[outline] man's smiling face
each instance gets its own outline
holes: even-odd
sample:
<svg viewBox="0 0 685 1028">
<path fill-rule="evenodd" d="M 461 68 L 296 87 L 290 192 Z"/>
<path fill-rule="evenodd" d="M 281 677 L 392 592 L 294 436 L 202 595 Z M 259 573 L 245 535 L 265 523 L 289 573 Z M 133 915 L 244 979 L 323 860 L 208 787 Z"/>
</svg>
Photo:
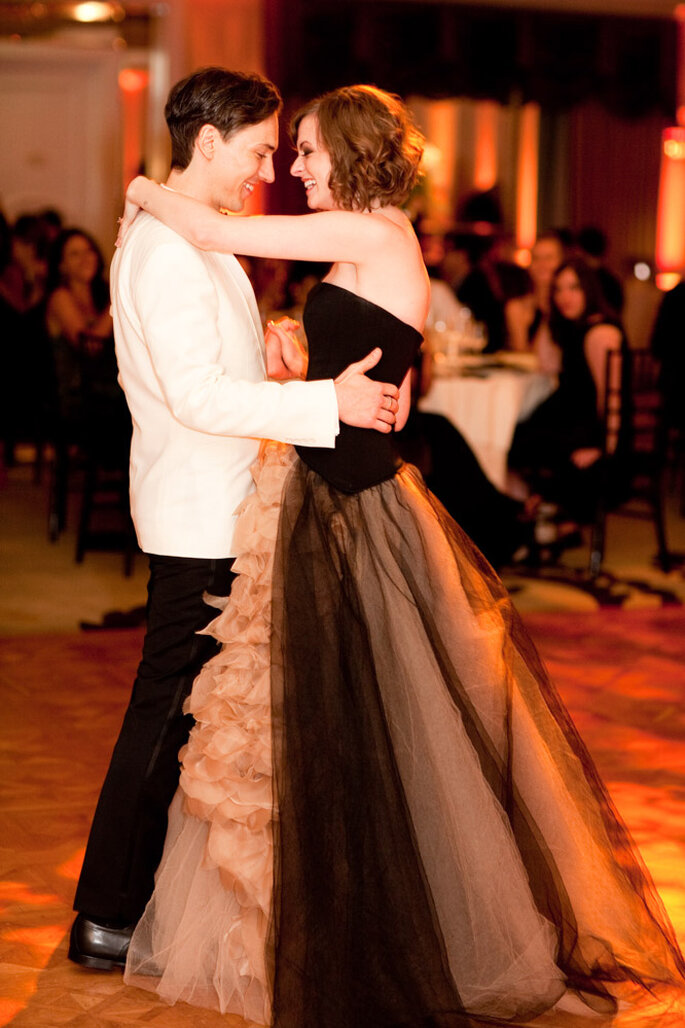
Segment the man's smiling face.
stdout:
<svg viewBox="0 0 685 1028">
<path fill-rule="evenodd" d="M 210 168 L 212 205 L 217 209 L 223 208 L 236 213 L 243 210 L 246 201 L 260 181 L 269 183 L 274 181 L 273 155 L 278 145 L 278 117 L 274 114 L 263 121 L 240 129 L 224 141 L 217 131 L 214 143 L 214 153 Z"/>
</svg>

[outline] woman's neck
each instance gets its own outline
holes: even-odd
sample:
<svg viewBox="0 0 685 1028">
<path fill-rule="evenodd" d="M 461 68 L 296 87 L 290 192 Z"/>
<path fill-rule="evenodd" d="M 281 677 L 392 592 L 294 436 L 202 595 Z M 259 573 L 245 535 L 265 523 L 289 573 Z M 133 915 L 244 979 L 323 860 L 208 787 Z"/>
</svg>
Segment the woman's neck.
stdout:
<svg viewBox="0 0 685 1028">
<path fill-rule="evenodd" d="M 94 304 L 91 283 L 87 283 L 78 281 L 72 281 L 66 287 L 80 306 L 87 311 L 94 310 Z"/>
</svg>

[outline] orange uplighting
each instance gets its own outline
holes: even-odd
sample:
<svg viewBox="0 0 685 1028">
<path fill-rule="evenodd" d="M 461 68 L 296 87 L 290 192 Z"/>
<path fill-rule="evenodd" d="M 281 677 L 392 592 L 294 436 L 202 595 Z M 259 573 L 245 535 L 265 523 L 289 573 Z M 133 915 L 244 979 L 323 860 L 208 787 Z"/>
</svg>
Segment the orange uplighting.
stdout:
<svg viewBox="0 0 685 1028">
<path fill-rule="evenodd" d="M 434 159 L 430 174 L 431 202 L 432 213 L 438 222 L 448 219 L 453 212 L 453 202 L 452 191 L 457 163 L 457 147 L 459 108 L 457 101 L 450 99 L 432 101 L 428 106 L 426 121 L 426 137 L 433 146 Z"/>
<path fill-rule="evenodd" d="M 498 130 L 499 108 L 496 103 L 489 101 L 484 101 L 476 104 L 475 111 L 475 148 L 474 171 L 474 187 L 480 191 L 486 191 L 492 189 L 497 182 L 498 170 Z"/>
<path fill-rule="evenodd" d="M 120 71 L 118 79 L 122 105 L 123 163 L 122 173 L 124 191 L 128 184 L 139 172 L 143 163 L 145 119 L 146 93 L 149 82 L 149 74 L 145 69 L 125 68 Z"/>
<path fill-rule="evenodd" d="M 127 68 L 121 70 L 118 77 L 119 86 L 123 93 L 140 93 L 148 86 L 149 76 L 146 70 Z"/>
<path fill-rule="evenodd" d="M 665 129 L 662 136 L 662 149 L 657 211 L 656 254 L 656 264 L 659 272 L 680 273 L 685 266 L 685 128 L 676 126 Z"/>
<path fill-rule="evenodd" d="M 518 249 L 530 249 L 535 242 L 537 231 L 538 173 L 540 109 L 536 103 L 528 103 L 523 106 L 520 113 L 517 170 L 516 233 L 516 244 Z"/>
<path fill-rule="evenodd" d="M 658 273 L 655 277 L 655 283 L 658 289 L 664 292 L 666 292 L 675 287 L 680 281 L 682 276 L 676 272 L 664 272 L 662 273 Z"/>
<path fill-rule="evenodd" d="M 532 259 L 531 250 L 528 248 L 523 248 L 515 250 L 514 259 L 515 263 L 522 267 L 527 268 L 530 266 Z"/>
</svg>

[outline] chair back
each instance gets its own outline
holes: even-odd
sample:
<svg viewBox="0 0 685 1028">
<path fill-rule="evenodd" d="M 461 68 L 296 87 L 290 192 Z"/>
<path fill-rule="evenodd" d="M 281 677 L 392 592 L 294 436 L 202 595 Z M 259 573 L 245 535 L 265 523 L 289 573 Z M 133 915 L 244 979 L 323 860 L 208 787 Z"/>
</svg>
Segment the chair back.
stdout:
<svg viewBox="0 0 685 1028">
<path fill-rule="evenodd" d="M 607 354 L 605 379 L 604 442 L 602 481 L 596 518 L 593 527 L 590 560 L 590 573 L 594 576 L 600 572 L 604 551 L 606 513 L 619 507 L 622 513 L 653 520 L 657 539 L 659 564 L 665 569 L 671 564 L 667 546 L 663 502 L 663 480 L 667 454 L 667 430 L 665 422 L 663 398 L 659 383 L 660 363 L 650 350 L 625 348 L 621 351 L 612 351 Z M 632 506 L 634 500 L 640 505 Z"/>
<path fill-rule="evenodd" d="M 665 442 L 664 407 L 659 381 L 660 363 L 649 350 L 612 350 L 607 354 L 605 370 L 605 402 L 603 416 L 603 447 L 605 456 L 611 456 L 622 450 L 630 454 L 650 454 L 654 456 L 662 455 Z"/>
<path fill-rule="evenodd" d="M 103 462 L 128 468 L 130 441 L 132 428 L 130 415 L 124 394 L 119 384 L 113 336 L 103 337 L 84 332 L 80 334 L 78 349 L 81 377 L 81 391 L 85 432 L 84 448 L 96 453 Z"/>
<path fill-rule="evenodd" d="M 656 459 L 665 459 L 666 432 L 663 396 L 660 386 L 660 363 L 648 349 L 631 352 L 630 398 L 631 406 L 631 451 L 637 455 L 650 453 Z"/>
</svg>

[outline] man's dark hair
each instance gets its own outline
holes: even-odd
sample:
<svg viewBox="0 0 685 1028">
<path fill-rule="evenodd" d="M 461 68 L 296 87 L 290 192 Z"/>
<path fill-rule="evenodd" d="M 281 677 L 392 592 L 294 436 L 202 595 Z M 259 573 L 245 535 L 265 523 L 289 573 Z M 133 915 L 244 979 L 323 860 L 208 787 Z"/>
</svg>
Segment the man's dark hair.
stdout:
<svg viewBox="0 0 685 1028">
<path fill-rule="evenodd" d="M 207 123 L 216 126 L 224 141 L 244 127 L 262 122 L 274 113 L 279 113 L 282 102 L 277 87 L 258 74 L 236 72 L 217 67 L 209 67 L 195 72 L 172 86 L 165 108 L 165 117 L 172 141 L 171 167 L 181 170 L 187 168 L 192 158 L 194 144 L 200 128 Z"/>
<path fill-rule="evenodd" d="M 17 217 L 12 229 L 12 236 L 27 245 L 32 246 L 38 259 L 46 259 L 49 246 L 49 241 L 44 224 L 39 215 L 26 213 Z"/>
<path fill-rule="evenodd" d="M 607 248 L 607 240 L 603 231 L 595 226 L 587 226 L 580 231 L 578 235 L 578 242 L 581 250 L 592 257 L 600 259 L 605 255 Z"/>
</svg>

